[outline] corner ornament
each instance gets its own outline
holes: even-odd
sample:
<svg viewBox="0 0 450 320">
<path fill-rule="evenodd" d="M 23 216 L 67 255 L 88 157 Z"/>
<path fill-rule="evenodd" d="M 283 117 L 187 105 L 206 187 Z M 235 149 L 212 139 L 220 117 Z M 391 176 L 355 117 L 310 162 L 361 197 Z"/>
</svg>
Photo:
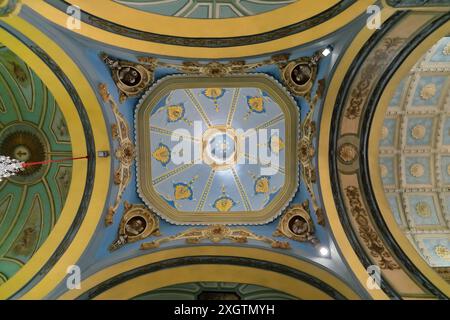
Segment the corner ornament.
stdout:
<svg viewBox="0 0 450 320">
<path fill-rule="evenodd" d="M 150 236 L 160 236 L 159 225 L 159 221 L 155 213 L 152 212 L 143 205 L 133 205 L 125 201 L 124 206 L 125 210 L 119 226 L 118 236 L 114 242 L 110 245 L 109 250 L 114 251 L 120 248 L 127 243 L 132 243 L 146 238 Z"/>
<path fill-rule="evenodd" d="M 120 60 L 103 53 L 102 52 L 101 57 L 103 61 L 110 70 L 113 79 L 119 91 L 119 100 L 122 104 L 128 97 L 137 96 L 143 92 L 154 80 L 154 71 L 156 67 L 155 59 L 151 61 L 149 60 L 147 64 L 140 64 L 124 60 Z"/>
<path fill-rule="evenodd" d="M 295 241 L 304 242 L 309 242 L 314 245 L 318 244 L 319 240 L 314 235 L 315 231 L 313 222 L 310 215 L 309 201 L 307 200 L 301 204 L 294 204 L 290 206 L 280 220 L 278 226 L 276 230 L 273 234 L 274 237 L 278 237 L 282 236 L 291 239 Z"/>
</svg>

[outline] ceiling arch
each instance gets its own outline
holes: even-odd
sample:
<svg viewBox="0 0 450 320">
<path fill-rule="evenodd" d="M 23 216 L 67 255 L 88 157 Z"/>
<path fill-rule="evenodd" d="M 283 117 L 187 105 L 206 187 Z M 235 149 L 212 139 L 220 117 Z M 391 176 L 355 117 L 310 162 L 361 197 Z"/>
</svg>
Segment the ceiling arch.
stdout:
<svg viewBox="0 0 450 320">
<path fill-rule="evenodd" d="M 82 83 L 84 79 L 79 70 L 60 50 L 56 56 L 52 50 L 58 50 L 52 41 L 36 29 L 26 23 L 21 25 L 12 33 L 2 25 L 0 31 L 3 45 L 20 58 L 37 77 L 43 81 L 59 107 L 66 124 L 70 138 L 71 151 L 73 155 L 86 155 L 89 149 L 94 156 L 93 146 L 108 149 L 109 145 L 106 133 L 100 134 L 105 128 L 102 121 L 101 111 L 98 105 L 98 101 L 89 90 L 89 85 L 84 86 L 80 91 L 74 90 L 73 83 Z M 100 167 L 95 156 L 86 161 L 76 161 L 72 163 L 72 170 L 78 174 L 72 176 L 65 203 L 58 219 L 47 239 L 22 268 L 7 281 L 0 286 L 0 298 L 4 299 L 10 297 L 33 280 L 46 276 L 58 263 L 71 243 L 72 237 L 84 225 L 77 222 L 86 220 L 98 218 L 96 214 L 104 204 L 97 204 L 93 207 L 89 200 L 91 196 L 102 199 L 106 197 L 106 188 L 98 190 L 98 185 L 104 185 L 105 178 L 108 182 L 109 163 L 106 158 Z M 67 140 L 61 125 L 61 117 L 54 114 L 45 113 L 45 123 L 50 123 L 48 136 L 49 140 L 58 141 Z M 43 201 L 35 200 L 34 212 L 39 209 Z M 89 121 L 97 119 L 96 126 L 89 131 Z M 101 182 L 95 180 L 96 174 L 101 174 L 103 178 Z M 82 105 L 88 101 L 91 108 L 85 109 Z M 76 82 L 72 82 L 68 77 L 78 77 Z M 26 39 L 18 29 L 30 36 Z M 52 58 L 65 60 L 60 64 Z M 32 119 L 31 112 L 26 115 Z M 57 185 L 53 193 L 57 194 Z M 45 52 L 41 41 L 44 41 Z M 66 271 L 66 263 L 62 268 Z M 65 74 L 63 70 L 67 71 L 69 76 Z M 70 151 L 67 147 L 65 152 Z M 73 253 L 69 256 L 74 257 Z"/>
<path fill-rule="evenodd" d="M 368 134 L 372 128 L 377 126 L 379 119 L 375 117 L 376 121 L 371 122 L 374 111 L 382 109 L 378 103 L 379 96 L 386 87 L 387 82 L 405 59 L 416 47 L 423 51 L 423 43 L 443 36 L 448 18 L 445 14 L 438 18 L 422 16 L 422 31 L 414 35 L 401 28 L 403 24 L 413 17 L 414 13 L 404 11 L 393 16 L 385 23 L 386 27 L 374 34 L 368 41 L 366 46 L 353 59 L 352 66 L 341 86 L 337 104 L 328 104 L 335 97 L 328 95 L 324 111 L 326 118 L 322 118 L 320 144 L 332 141 L 325 161 L 319 156 L 322 191 L 327 195 L 328 177 L 326 168 L 329 164 L 332 178 L 331 187 L 335 194 L 338 215 L 350 241 L 360 260 L 366 268 L 373 264 L 378 265 L 385 280 L 384 292 L 393 297 L 398 296 L 398 291 L 403 296 L 422 294 L 423 296 L 434 295 L 445 297 L 449 289 L 448 285 L 440 278 L 415 255 L 410 253 L 408 245 L 399 248 L 385 225 L 384 207 L 378 195 L 379 188 L 372 172 L 376 170 L 376 175 L 379 171 L 378 162 L 374 163 L 378 153 L 378 143 L 374 149 L 373 143 L 378 136 Z M 327 127 L 329 119 L 326 110 L 329 105 L 334 111 L 333 119 L 340 119 L 331 123 L 331 133 Z M 326 206 L 328 215 L 333 215 L 333 209 Z M 418 49 L 414 53 L 417 62 Z M 405 33 L 395 34 L 402 29 Z M 393 64 L 388 67 L 388 60 Z M 379 207 L 383 208 L 380 213 Z"/>
<path fill-rule="evenodd" d="M 80 290 L 65 291 L 58 299 L 130 299 L 150 291 L 181 283 L 198 282 L 238 282 L 261 286 L 280 291 L 300 299 L 359 299 L 359 295 L 342 280 L 332 272 L 312 262 L 298 259 L 261 249 L 224 246 L 216 247 L 208 246 L 193 248 L 186 247 L 157 252 L 127 260 L 110 266 L 91 275 L 82 281 Z"/>
<path fill-rule="evenodd" d="M 25 161 L 33 162 L 72 156 L 71 141 L 66 121 L 55 99 L 39 77 L 16 55 L 6 47 L 0 45 L 0 150 L 0 154 Z M 0 182 L 0 248 L 0 277 L 4 283 L 21 269 L 45 241 L 57 222 L 65 203 L 72 177 L 72 164 L 54 164 L 46 166 L 35 167 L 31 170 L 25 170 L 17 176 Z"/>
<path fill-rule="evenodd" d="M 448 150 L 450 121 L 448 116 L 450 85 L 450 37 L 444 37 L 435 44 L 416 64 L 410 71 L 407 77 L 402 80 L 388 106 L 380 140 L 380 171 L 386 196 L 396 221 L 404 233 L 431 267 L 450 267 L 450 232 L 449 228 L 450 196 L 448 192 L 450 183 L 450 155 Z"/>
</svg>

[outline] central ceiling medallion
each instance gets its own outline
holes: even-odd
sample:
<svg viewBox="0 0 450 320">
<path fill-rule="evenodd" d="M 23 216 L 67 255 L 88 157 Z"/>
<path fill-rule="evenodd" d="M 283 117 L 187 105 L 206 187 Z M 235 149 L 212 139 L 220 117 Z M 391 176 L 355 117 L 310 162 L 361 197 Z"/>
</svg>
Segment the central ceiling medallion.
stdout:
<svg viewBox="0 0 450 320">
<path fill-rule="evenodd" d="M 261 224 L 269 222 L 279 215 L 292 199 L 298 187 L 298 150 L 299 114 L 298 107 L 294 100 L 280 84 L 266 75 L 240 75 L 223 77 L 191 76 L 170 76 L 161 80 L 144 95 L 137 108 L 135 117 L 137 153 L 137 182 L 139 194 L 148 207 L 170 222 L 177 224 Z"/>
</svg>

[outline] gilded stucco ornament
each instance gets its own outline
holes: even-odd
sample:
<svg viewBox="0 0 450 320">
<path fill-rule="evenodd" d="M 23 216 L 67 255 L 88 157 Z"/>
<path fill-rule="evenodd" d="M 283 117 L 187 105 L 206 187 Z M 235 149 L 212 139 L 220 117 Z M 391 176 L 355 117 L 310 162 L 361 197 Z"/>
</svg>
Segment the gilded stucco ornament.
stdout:
<svg viewBox="0 0 450 320">
<path fill-rule="evenodd" d="M 450 55 L 450 42 L 448 43 L 447 43 L 442 52 L 444 56 L 445 55 L 446 56 Z"/>
<path fill-rule="evenodd" d="M 354 218 L 357 225 L 358 234 L 365 243 L 371 255 L 377 262 L 381 269 L 386 270 L 394 270 L 400 268 L 386 248 L 382 240 L 379 235 L 369 222 L 369 216 L 363 205 L 358 188 L 353 186 L 349 186 L 344 189 L 350 206 L 351 213 Z"/>
<path fill-rule="evenodd" d="M 304 97 L 309 96 L 317 75 L 318 64 L 322 56 L 321 51 L 317 51 L 312 57 L 303 57 L 290 61 L 287 63 L 278 63 L 280 68 L 284 85 L 295 95 Z"/>
<path fill-rule="evenodd" d="M 280 220 L 278 226 L 276 230 L 272 235 L 276 237 L 282 236 L 293 240 L 303 242 L 310 242 L 313 244 L 319 243 L 319 241 L 314 235 L 315 230 L 313 222 L 310 215 L 309 201 L 307 200 L 301 204 L 294 204 L 290 206 Z"/>
<path fill-rule="evenodd" d="M 218 243 L 227 240 L 236 243 L 246 243 L 250 240 L 267 243 L 273 248 L 284 249 L 289 249 L 291 248 L 289 243 L 272 239 L 268 237 L 257 235 L 246 228 L 242 227 L 236 228 L 232 228 L 225 225 L 211 225 L 203 228 L 191 228 L 172 236 L 165 237 L 149 242 L 141 244 L 141 249 L 145 250 L 157 248 L 163 243 L 176 241 L 179 240 L 183 240 L 188 244 L 198 244 L 203 240 L 208 240 L 213 243 Z"/>
<path fill-rule="evenodd" d="M 437 245 L 434 249 L 436 255 L 445 260 L 450 261 L 450 250 L 445 246 L 441 245 Z"/>
<path fill-rule="evenodd" d="M 344 143 L 339 147 L 339 151 L 338 155 L 340 160 L 344 163 L 346 164 L 350 164 L 354 162 L 357 159 L 358 155 L 358 150 L 356 146 L 350 143 Z"/>
<path fill-rule="evenodd" d="M 125 118 L 120 112 L 116 103 L 108 91 L 106 84 L 99 84 L 99 93 L 104 102 L 109 102 L 113 112 L 116 122 L 116 123 L 111 126 L 112 136 L 117 142 L 118 146 L 114 153 L 116 158 L 119 162 L 119 166 L 114 173 L 114 184 L 118 186 L 119 190 L 118 190 L 114 204 L 109 207 L 105 221 L 106 225 L 112 224 L 114 215 L 118 208 L 124 191 L 128 185 L 131 179 L 131 166 L 135 158 L 135 147 L 130 137 L 129 126 Z"/>
<path fill-rule="evenodd" d="M 100 56 L 109 69 L 119 92 L 119 99 L 122 104 L 128 97 L 140 95 L 154 80 L 154 70 L 156 65 L 153 63 L 140 64 L 123 60 L 119 60 L 104 53 Z"/>
<path fill-rule="evenodd" d="M 415 207 L 416 211 L 417 214 L 422 217 L 427 218 L 431 216 L 431 210 L 429 206 L 426 202 L 418 202 Z"/>
<path fill-rule="evenodd" d="M 388 174 L 388 169 L 385 165 L 381 164 L 380 167 L 381 178 L 382 177 L 386 177 Z"/>
<path fill-rule="evenodd" d="M 300 128 L 300 140 L 298 145 L 299 151 L 299 160 L 301 164 L 301 175 L 312 200 L 312 205 L 317 217 L 318 223 L 323 226 L 325 225 L 325 218 L 323 213 L 323 209 L 319 207 L 316 195 L 315 194 L 313 185 L 315 184 L 317 179 L 316 170 L 313 163 L 314 158 L 316 154 L 316 149 L 313 143 L 316 136 L 316 123 L 312 119 L 314 112 L 314 110 L 321 96 L 322 96 L 325 84 L 324 79 L 318 81 L 318 88 L 314 97 L 310 100 L 309 96 L 305 97 L 305 98 L 309 106 L 309 110 Z"/>
<path fill-rule="evenodd" d="M 387 138 L 389 134 L 389 129 L 385 126 L 383 126 L 382 129 L 381 137 L 383 140 Z"/>
<path fill-rule="evenodd" d="M 369 89 L 375 81 L 377 72 L 376 71 L 384 68 L 391 60 L 391 56 L 404 44 L 405 38 L 395 37 L 393 38 L 387 38 L 383 40 L 383 45 L 373 53 L 373 57 L 367 59 L 367 64 L 362 69 L 360 78 L 355 87 L 350 94 L 350 102 L 345 111 L 344 116 L 348 119 L 353 120 L 358 118 L 361 116 L 362 108 L 369 92 Z"/>
<path fill-rule="evenodd" d="M 172 68 L 185 74 L 196 75 L 204 75 L 214 77 L 219 77 L 232 74 L 242 74 L 264 65 L 277 64 L 282 64 L 287 62 L 289 58 L 289 54 L 278 54 L 280 55 L 275 55 L 270 58 L 260 62 L 254 63 L 248 63 L 243 60 L 238 60 L 225 63 L 214 61 L 206 63 L 202 63 L 197 61 L 184 61 L 180 64 L 165 62 L 158 60 L 154 57 L 144 56 L 138 58 L 138 61 L 145 65 L 148 64 L 153 67 L 157 67 Z"/>
<path fill-rule="evenodd" d="M 117 239 L 110 245 L 109 250 L 112 251 L 116 250 L 128 243 L 132 243 L 146 238 L 150 236 L 160 236 L 159 227 L 159 221 L 156 215 L 143 205 L 133 205 L 125 201 L 124 206 L 125 210 L 119 226 L 118 235 Z"/>
</svg>

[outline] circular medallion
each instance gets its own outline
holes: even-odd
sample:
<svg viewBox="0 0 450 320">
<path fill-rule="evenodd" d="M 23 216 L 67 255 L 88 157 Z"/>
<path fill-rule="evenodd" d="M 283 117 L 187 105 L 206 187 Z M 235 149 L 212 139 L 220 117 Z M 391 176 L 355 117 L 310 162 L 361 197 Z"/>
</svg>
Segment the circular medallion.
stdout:
<svg viewBox="0 0 450 320">
<path fill-rule="evenodd" d="M 352 144 L 348 143 L 344 143 L 339 149 L 339 159 L 346 164 L 350 164 L 354 162 L 358 155 L 357 147 Z"/>
<path fill-rule="evenodd" d="M 135 216 L 130 219 L 129 219 L 125 225 L 125 235 L 133 237 L 142 234 L 145 229 L 147 225 L 147 224 L 144 218 L 140 216 Z"/>
<path fill-rule="evenodd" d="M 423 202 L 418 202 L 416 206 L 416 213 L 420 216 L 426 218 L 431 216 L 431 212 L 430 208 L 427 203 Z"/>
<path fill-rule="evenodd" d="M 21 123 L 8 127 L 1 132 L 0 145 L 0 154 L 16 159 L 23 162 L 38 162 L 45 161 L 47 150 L 45 140 L 38 130 L 31 125 Z M 38 165 L 34 166 L 30 166 L 20 172 L 15 176 L 9 178 L 19 182 L 27 181 L 27 182 L 39 180 L 44 172 L 42 165 Z"/>
<path fill-rule="evenodd" d="M 288 224 L 289 226 L 290 231 L 296 235 L 300 235 L 304 234 L 308 232 L 308 224 L 306 220 L 302 217 L 298 215 L 295 215 L 290 219 Z"/>
<path fill-rule="evenodd" d="M 410 172 L 413 177 L 422 177 L 425 171 L 423 165 L 416 163 L 417 164 L 413 164 L 410 168 Z"/>
<path fill-rule="evenodd" d="M 417 125 L 413 127 L 411 131 L 412 137 L 417 140 L 423 139 L 426 133 L 426 128 L 422 125 Z"/>
<path fill-rule="evenodd" d="M 117 72 L 118 79 L 124 84 L 127 86 L 132 87 L 139 85 L 142 79 L 142 77 L 139 71 L 135 68 L 131 66 L 120 68 Z"/>
<path fill-rule="evenodd" d="M 294 83 L 301 86 L 305 85 L 307 82 L 311 80 L 312 74 L 313 72 L 310 66 L 306 63 L 299 63 L 292 69 L 291 74 L 291 78 Z"/>
</svg>

